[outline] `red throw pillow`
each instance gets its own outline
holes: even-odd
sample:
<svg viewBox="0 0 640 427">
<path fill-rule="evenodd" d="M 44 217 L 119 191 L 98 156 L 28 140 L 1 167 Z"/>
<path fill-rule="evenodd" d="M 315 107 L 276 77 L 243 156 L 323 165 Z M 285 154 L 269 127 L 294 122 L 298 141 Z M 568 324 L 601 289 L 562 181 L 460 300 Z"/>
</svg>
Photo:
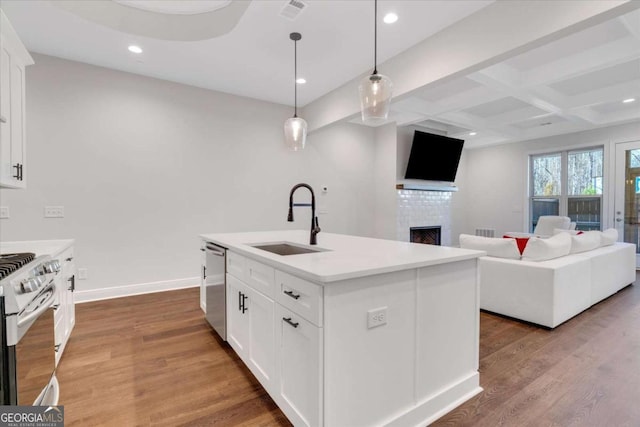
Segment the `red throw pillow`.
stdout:
<svg viewBox="0 0 640 427">
<path fill-rule="evenodd" d="M 512 238 L 516 240 L 517 246 L 521 256 L 523 252 L 529 239 L 529 237 L 514 237 L 506 235 L 504 235 L 503 238 Z"/>
</svg>

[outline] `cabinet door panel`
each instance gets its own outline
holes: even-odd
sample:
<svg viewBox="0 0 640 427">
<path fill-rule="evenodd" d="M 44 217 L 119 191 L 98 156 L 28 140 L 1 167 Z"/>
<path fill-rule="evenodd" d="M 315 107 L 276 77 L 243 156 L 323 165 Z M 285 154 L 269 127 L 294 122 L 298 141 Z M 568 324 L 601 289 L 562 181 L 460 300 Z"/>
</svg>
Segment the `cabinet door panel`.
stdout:
<svg viewBox="0 0 640 427">
<path fill-rule="evenodd" d="M 245 314 L 247 310 L 246 305 L 243 313 L 243 304 L 249 303 L 244 297 L 248 292 L 248 287 L 231 275 L 226 274 L 227 282 L 227 340 L 239 356 L 245 360 L 248 353 L 249 333 L 249 316 Z"/>
<path fill-rule="evenodd" d="M 0 51 L 0 114 L 7 121 L 4 123 L 0 123 L 0 175 L 0 181 L 4 182 L 8 182 L 12 180 L 11 173 L 11 136 L 10 87 L 10 56 L 3 47 Z"/>
<path fill-rule="evenodd" d="M 10 78 L 11 90 L 11 159 L 12 165 L 18 164 L 24 164 L 24 151 L 23 147 L 24 141 L 24 101 L 23 97 L 24 87 L 24 68 L 12 61 L 11 66 Z"/>
<path fill-rule="evenodd" d="M 249 316 L 250 328 L 250 333 L 249 366 L 253 373 L 267 390 L 271 389 L 274 375 L 275 365 L 275 305 L 274 301 L 253 290 L 249 293 L 248 312 L 244 314 Z"/>
<path fill-rule="evenodd" d="M 289 310 L 278 304 L 277 309 L 278 320 L 277 341 L 279 370 L 278 400 L 282 403 L 281 408 L 293 423 L 297 426 L 315 426 L 322 425 L 322 364 L 322 338 L 321 329 Z"/>
</svg>

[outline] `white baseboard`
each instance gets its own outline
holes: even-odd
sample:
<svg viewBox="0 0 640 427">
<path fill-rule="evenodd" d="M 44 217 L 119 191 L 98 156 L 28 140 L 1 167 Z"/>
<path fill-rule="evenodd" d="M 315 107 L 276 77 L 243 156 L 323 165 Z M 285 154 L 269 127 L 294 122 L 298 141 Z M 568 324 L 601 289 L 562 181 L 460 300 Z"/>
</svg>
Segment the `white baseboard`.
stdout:
<svg viewBox="0 0 640 427">
<path fill-rule="evenodd" d="M 74 303 L 81 303 L 109 299 L 137 295 L 165 291 L 189 288 L 199 286 L 200 281 L 199 277 L 188 278 L 154 282 L 128 285 L 88 290 L 74 292 Z"/>
</svg>

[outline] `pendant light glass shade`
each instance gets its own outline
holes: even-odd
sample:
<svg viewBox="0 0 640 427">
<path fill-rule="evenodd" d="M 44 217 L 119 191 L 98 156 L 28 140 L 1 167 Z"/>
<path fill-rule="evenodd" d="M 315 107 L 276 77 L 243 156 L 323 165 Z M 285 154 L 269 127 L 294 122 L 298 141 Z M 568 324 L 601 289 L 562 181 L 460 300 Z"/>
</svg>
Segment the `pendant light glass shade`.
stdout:
<svg viewBox="0 0 640 427">
<path fill-rule="evenodd" d="M 304 119 L 297 117 L 293 117 L 286 120 L 284 126 L 285 143 L 289 149 L 296 151 L 304 149 L 306 141 L 307 128 L 307 124 Z"/>
<path fill-rule="evenodd" d="M 284 124 L 284 129 L 285 143 L 288 148 L 294 151 L 298 151 L 304 149 L 306 141 L 307 131 L 307 124 L 305 120 L 297 116 L 297 43 L 301 38 L 301 34 L 296 32 L 290 34 L 290 39 L 294 41 L 294 116 L 286 120 Z"/>
<path fill-rule="evenodd" d="M 382 121 L 388 118 L 392 95 L 392 82 L 387 76 L 380 74 L 374 74 L 364 77 L 359 85 L 359 89 L 361 104 L 362 120 L 365 122 Z"/>
<path fill-rule="evenodd" d="M 377 72 L 377 0 L 374 0 L 374 68 L 373 73 L 362 80 L 359 86 L 359 93 L 360 97 L 362 118 L 363 122 L 372 123 L 385 121 L 388 117 L 391 102 L 393 85 L 391 81 L 388 77 Z"/>
</svg>

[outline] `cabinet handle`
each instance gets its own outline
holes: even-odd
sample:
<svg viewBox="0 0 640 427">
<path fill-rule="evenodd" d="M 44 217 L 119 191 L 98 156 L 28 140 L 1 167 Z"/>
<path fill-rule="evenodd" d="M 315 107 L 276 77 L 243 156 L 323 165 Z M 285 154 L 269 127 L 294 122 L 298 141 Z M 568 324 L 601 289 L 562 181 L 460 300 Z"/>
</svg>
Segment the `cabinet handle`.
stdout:
<svg viewBox="0 0 640 427">
<path fill-rule="evenodd" d="M 60 304 L 56 304 L 51 307 L 55 310 L 57 310 L 59 308 Z"/>
<path fill-rule="evenodd" d="M 238 292 L 238 299 L 239 305 L 238 310 L 241 311 L 242 311 L 243 307 L 243 299 L 242 294 L 239 290 Z"/>
<path fill-rule="evenodd" d="M 296 294 L 292 291 L 284 291 L 284 293 L 292 298 L 296 299 L 296 300 L 300 298 L 300 294 Z"/>
<path fill-rule="evenodd" d="M 68 257 L 70 258 L 66 258 L 66 261 L 69 262 L 73 260 L 73 257 Z"/>
<path fill-rule="evenodd" d="M 295 328 L 297 328 L 299 324 L 299 322 L 293 322 L 291 319 L 291 317 L 285 318 L 287 317 L 283 317 L 283 320 L 287 323 L 294 327 Z"/>
<path fill-rule="evenodd" d="M 243 298 L 242 305 L 242 313 L 245 313 L 248 309 L 245 305 L 245 303 L 248 298 L 247 296 L 243 294 L 242 297 Z"/>
<path fill-rule="evenodd" d="M 75 275 L 72 275 L 67 281 L 71 282 L 71 286 L 67 289 L 70 291 L 75 291 Z"/>
<path fill-rule="evenodd" d="M 17 180 L 21 180 L 21 164 L 17 163 L 12 167 L 16 169 L 16 174 L 12 176 L 14 177 L 12 178 L 16 178 Z"/>
<path fill-rule="evenodd" d="M 54 351 L 57 352 L 58 352 L 61 346 L 61 344 L 56 344 L 54 347 Z"/>
<path fill-rule="evenodd" d="M 206 267 L 204 264 L 202 267 L 202 277 L 204 281 L 206 278 Z"/>
</svg>

